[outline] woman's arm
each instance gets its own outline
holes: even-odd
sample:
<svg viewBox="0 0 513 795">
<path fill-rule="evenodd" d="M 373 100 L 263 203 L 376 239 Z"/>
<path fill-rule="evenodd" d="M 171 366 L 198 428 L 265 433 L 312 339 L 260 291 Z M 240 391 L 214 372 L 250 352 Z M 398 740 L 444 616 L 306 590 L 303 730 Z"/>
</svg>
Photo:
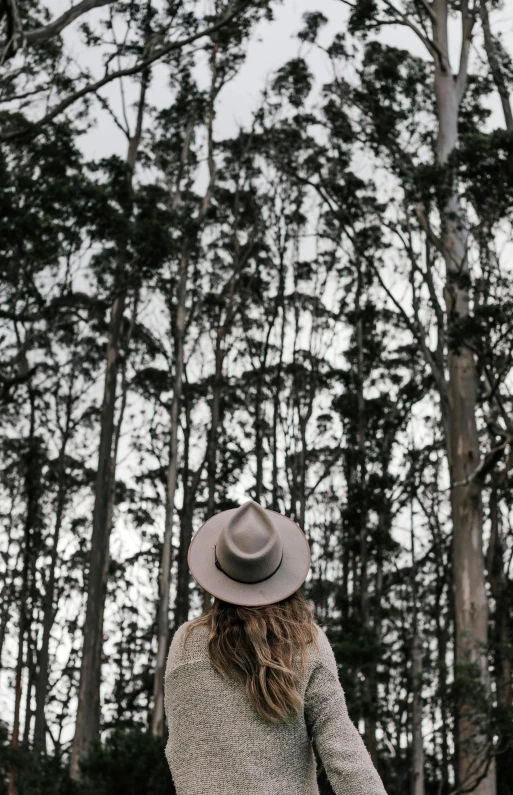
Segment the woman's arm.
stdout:
<svg viewBox="0 0 513 795">
<path fill-rule="evenodd" d="M 325 636 L 321 640 L 322 659 L 315 667 L 310 677 L 305 695 L 305 717 L 310 733 L 324 765 L 329 781 L 336 795 L 386 795 L 382 780 L 374 766 L 359 732 L 350 719 L 347 709 L 344 692 L 339 680 L 336 664 L 332 650 Z"/>
</svg>

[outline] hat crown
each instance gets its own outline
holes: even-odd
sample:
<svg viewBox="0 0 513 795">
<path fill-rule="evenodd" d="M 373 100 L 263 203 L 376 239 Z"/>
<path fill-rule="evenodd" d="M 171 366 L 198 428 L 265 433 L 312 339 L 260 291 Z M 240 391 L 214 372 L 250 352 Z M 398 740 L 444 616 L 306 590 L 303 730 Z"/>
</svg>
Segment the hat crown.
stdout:
<svg viewBox="0 0 513 795">
<path fill-rule="evenodd" d="M 257 582 L 271 575 L 279 565 L 282 557 L 282 542 L 279 532 L 273 524 L 270 514 L 256 502 L 249 500 L 236 511 L 221 531 L 217 540 L 216 549 L 217 558 L 224 572 L 229 576 L 240 581 L 248 583 Z"/>
</svg>

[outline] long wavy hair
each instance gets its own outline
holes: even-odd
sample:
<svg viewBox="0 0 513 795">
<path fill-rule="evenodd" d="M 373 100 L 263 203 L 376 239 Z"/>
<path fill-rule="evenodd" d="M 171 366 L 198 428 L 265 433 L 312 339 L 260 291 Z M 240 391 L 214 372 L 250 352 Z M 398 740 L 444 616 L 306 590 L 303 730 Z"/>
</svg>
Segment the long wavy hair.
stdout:
<svg viewBox="0 0 513 795">
<path fill-rule="evenodd" d="M 298 688 L 300 677 L 305 672 L 307 647 L 309 643 L 318 644 L 312 610 L 299 590 L 280 602 L 265 606 L 247 607 L 230 604 L 215 598 L 209 610 L 188 624 L 184 634 L 184 641 L 195 626 L 205 626 L 209 629 L 208 646 L 211 663 L 221 676 L 244 682 L 247 696 L 258 714 L 264 719 L 273 723 L 282 723 L 298 715 L 304 707 Z"/>
</svg>

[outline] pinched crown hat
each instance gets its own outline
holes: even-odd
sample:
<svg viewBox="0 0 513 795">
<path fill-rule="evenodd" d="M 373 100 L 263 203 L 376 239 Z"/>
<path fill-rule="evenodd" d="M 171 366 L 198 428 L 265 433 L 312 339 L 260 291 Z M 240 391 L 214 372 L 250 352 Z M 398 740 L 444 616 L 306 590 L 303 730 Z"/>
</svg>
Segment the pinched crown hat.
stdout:
<svg viewBox="0 0 513 795">
<path fill-rule="evenodd" d="M 195 580 L 209 593 L 226 602 L 246 606 L 261 606 L 280 601 L 295 592 L 305 581 L 310 565 L 310 551 L 308 541 L 299 526 L 289 518 L 249 500 L 239 508 L 223 511 L 213 516 L 202 525 L 193 537 L 188 554 L 188 566 Z"/>
</svg>

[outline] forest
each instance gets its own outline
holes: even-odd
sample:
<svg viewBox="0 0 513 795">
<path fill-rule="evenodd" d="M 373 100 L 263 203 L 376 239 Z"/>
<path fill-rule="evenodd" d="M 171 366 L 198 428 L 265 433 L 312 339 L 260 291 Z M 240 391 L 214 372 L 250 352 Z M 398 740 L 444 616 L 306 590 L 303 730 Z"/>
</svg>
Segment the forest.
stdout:
<svg viewBox="0 0 513 795">
<path fill-rule="evenodd" d="M 188 574 L 187 549 L 196 529 L 212 514 L 251 499 L 293 518 L 307 534 L 313 562 L 303 590 L 333 645 L 349 711 L 390 795 L 513 795 L 513 117 L 512 2 L 508 0 L 281 0 L 0 0 L 0 795 L 172 795 L 174 789 L 164 755 L 163 673 L 175 629 L 208 606 L 210 598 Z M 254 80 L 239 110 L 233 86 L 246 79 L 251 52 L 276 49 L 270 38 L 279 21 L 288 36 L 280 63 Z M 332 792 L 320 770 L 320 792 Z"/>
</svg>

